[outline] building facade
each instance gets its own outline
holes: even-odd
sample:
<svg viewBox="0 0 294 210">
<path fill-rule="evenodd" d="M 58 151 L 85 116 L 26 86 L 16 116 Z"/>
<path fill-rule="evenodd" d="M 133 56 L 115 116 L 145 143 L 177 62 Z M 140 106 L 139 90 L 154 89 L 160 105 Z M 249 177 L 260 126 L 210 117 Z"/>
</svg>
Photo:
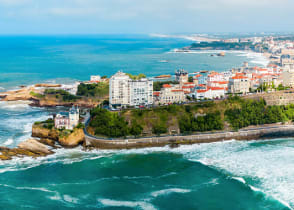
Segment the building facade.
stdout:
<svg viewBox="0 0 294 210">
<path fill-rule="evenodd" d="M 153 103 L 153 81 L 145 78 L 138 80 L 132 80 L 128 75 L 120 71 L 111 77 L 110 82 L 109 96 L 110 102 L 110 106 L 112 107 L 117 106 L 121 107 L 132 106 L 138 106 L 142 105 L 145 106 L 152 105 Z"/>
<path fill-rule="evenodd" d="M 114 75 L 111 78 L 109 84 L 109 101 L 111 106 L 125 106 L 130 105 L 130 82 L 129 84 L 130 77 L 124 73 L 119 71 Z"/>
<path fill-rule="evenodd" d="M 130 82 L 130 105 L 133 106 L 138 106 L 142 105 L 146 106 L 154 104 L 153 103 L 153 81 L 144 78 L 140 80 L 132 80 L 128 81 Z"/>
<path fill-rule="evenodd" d="M 239 93 L 245 94 L 249 92 L 250 86 L 250 82 L 248 78 L 249 77 L 241 76 L 234 76 L 229 79 L 228 90 L 229 93 L 236 94 L 241 94 Z"/>
<path fill-rule="evenodd" d="M 290 87 L 294 88 L 294 65 L 287 65 L 284 70 L 282 74 L 282 82 L 283 86 Z"/>
<path fill-rule="evenodd" d="M 183 90 L 178 87 L 172 86 L 168 84 L 165 84 L 161 90 L 158 97 L 158 101 L 157 102 L 161 104 L 169 104 L 183 102 L 186 100 L 186 96 L 185 95 L 184 90 Z"/>
<path fill-rule="evenodd" d="M 176 82 L 177 80 L 180 84 L 180 86 L 183 86 L 183 84 L 188 82 L 189 79 L 188 72 L 183 69 L 177 71 L 175 72 L 176 78 Z"/>
<path fill-rule="evenodd" d="M 79 124 L 79 109 L 77 106 L 73 106 L 69 111 L 70 112 L 61 112 L 56 115 L 54 119 L 55 128 L 59 129 L 63 129 L 72 130 Z"/>
</svg>

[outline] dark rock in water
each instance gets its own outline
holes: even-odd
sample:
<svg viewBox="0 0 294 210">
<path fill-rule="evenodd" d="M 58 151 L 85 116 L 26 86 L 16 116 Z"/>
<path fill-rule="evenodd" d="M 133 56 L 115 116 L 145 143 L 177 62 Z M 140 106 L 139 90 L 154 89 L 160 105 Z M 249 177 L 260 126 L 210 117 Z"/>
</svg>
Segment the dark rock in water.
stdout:
<svg viewBox="0 0 294 210">
<path fill-rule="evenodd" d="M 0 155 L 0 160 L 11 160 L 12 158 L 10 156 Z"/>
<path fill-rule="evenodd" d="M 177 143 L 173 143 L 168 146 L 171 148 L 178 148 L 180 145 Z"/>
<path fill-rule="evenodd" d="M 14 154 L 12 156 L 22 157 L 25 156 L 32 157 L 36 157 L 40 156 L 40 155 L 24 149 L 16 148 L 14 148 L 10 150 L 10 154 Z"/>
<path fill-rule="evenodd" d="M 39 140 L 38 141 L 43 144 L 51 147 L 55 149 L 60 147 L 56 146 L 56 141 L 51 139 L 43 138 Z"/>
</svg>

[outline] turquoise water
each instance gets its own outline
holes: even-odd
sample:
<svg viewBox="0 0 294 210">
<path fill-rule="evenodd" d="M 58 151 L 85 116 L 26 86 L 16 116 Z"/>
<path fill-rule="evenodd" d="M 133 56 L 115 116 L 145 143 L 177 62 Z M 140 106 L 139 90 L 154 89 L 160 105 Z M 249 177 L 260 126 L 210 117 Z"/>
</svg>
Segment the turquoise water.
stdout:
<svg viewBox="0 0 294 210">
<path fill-rule="evenodd" d="M 269 141 L 264 143 L 252 142 L 232 142 L 185 146 L 175 149 L 164 148 L 142 149 L 126 151 L 100 151 L 84 152 L 79 149 L 59 150 L 56 155 L 35 160 L 29 159 L 12 161 L 0 164 L 0 192 L 1 196 L 0 207 L 7 209 L 46 209 L 137 209 L 260 209 L 290 209 L 289 205 L 293 205 L 293 160 L 294 145 L 293 141 L 282 140 L 275 142 Z"/>
<path fill-rule="evenodd" d="M 97 74 L 110 76 L 119 70 L 135 74 L 139 72 L 143 72 L 149 76 L 153 76 L 163 74 L 174 74 L 175 70 L 179 68 L 184 68 L 190 72 L 194 72 L 198 70 L 210 70 L 221 71 L 228 70 L 233 67 L 240 66 L 244 61 L 248 61 L 252 64 L 259 65 L 266 62 L 261 56 L 248 53 L 228 53 L 226 57 L 211 57 L 209 53 L 171 53 L 171 50 L 190 45 L 191 41 L 176 39 L 165 39 L 153 38 L 146 36 L 132 36 L 99 36 L 77 37 L 72 36 L 68 37 L 64 36 L 54 37 L 33 37 L 29 36 L 23 37 L 0 37 L 0 90 L 14 88 L 19 85 L 27 85 L 44 81 L 65 83 L 73 80 L 88 80 L 90 75 Z M 168 60 L 168 63 L 159 62 L 163 60 Z"/>
<path fill-rule="evenodd" d="M 235 141 L 187 146 L 171 149 L 167 147 L 159 148 L 113 151 L 96 150 L 87 152 L 80 148 L 56 150 L 56 154 L 38 159 L 24 158 L 0 163 L 0 209 L 171 209 L 247 209 L 289 209 L 294 207 L 294 141 L 290 139 L 260 142 L 239 142 Z M 91 74 L 110 75 L 120 69 L 132 73 L 144 72 L 149 76 L 161 74 L 172 74 L 176 68 L 184 68 L 191 72 L 203 69 L 221 71 L 241 65 L 243 61 L 248 61 L 253 65 L 262 65 L 267 62 L 260 55 L 240 52 L 228 53 L 225 58 L 211 57 L 211 52 L 199 53 L 172 53 L 172 49 L 189 45 L 190 41 L 171 39 L 158 39 L 142 36 L 100 36 L 98 37 L 0 37 L 0 88 L 5 89 L 13 89 L 20 85 L 28 85 L 38 82 L 55 82 L 70 83 L 76 80 L 87 80 Z M 20 142 L 30 137 L 32 122 L 47 119 L 56 109 L 34 108 L 23 102 L 0 102 L 0 146 L 15 147 Z M 169 60 L 162 64 L 161 60 Z"/>
</svg>

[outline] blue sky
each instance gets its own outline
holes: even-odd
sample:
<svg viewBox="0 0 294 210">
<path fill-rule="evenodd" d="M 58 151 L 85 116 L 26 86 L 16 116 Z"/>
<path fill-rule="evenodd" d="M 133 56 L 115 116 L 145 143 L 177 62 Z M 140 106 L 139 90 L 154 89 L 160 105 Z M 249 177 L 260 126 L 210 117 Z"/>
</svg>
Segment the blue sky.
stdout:
<svg viewBox="0 0 294 210">
<path fill-rule="evenodd" d="M 148 33 L 192 33 L 215 32 L 250 32 L 293 31 L 294 27 L 294 15 L 293 11 L 294 7 L 294 0 L 0 0 L 0 34 L 78 34 L 82 33 L 86 34 L 105 33 Z"/>
</svg>

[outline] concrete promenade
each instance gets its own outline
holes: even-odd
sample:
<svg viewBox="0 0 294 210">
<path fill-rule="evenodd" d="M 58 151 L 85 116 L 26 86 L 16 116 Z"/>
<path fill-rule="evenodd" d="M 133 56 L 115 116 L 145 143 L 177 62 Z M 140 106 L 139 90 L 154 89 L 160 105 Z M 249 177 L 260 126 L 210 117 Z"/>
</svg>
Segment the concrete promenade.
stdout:
<svg viewBox="0 0 294 210">
<path fill-rule="evenodd" d="M 87 133 L 85 128 L 85 141 L 84 146 L 89 148 L 93 147 L 103 149 L 129 149 L 133 148 L 156 147 L 169 145 L 173 146 L 177 146 L 183 144 L 191 144 L 206 143 L 222 141 L 231 140 L 249 140 L 270 139 L 282 137 L 294 137 L 294 125 L 267 125 L 263 126 L 255 127 L 243 129 L 236 132 L 214 132 L 191 135 L 164 136 L 160 137 L 152 137 L 133 139 L 105 139 L 92 136 Z"/>
</svg>

